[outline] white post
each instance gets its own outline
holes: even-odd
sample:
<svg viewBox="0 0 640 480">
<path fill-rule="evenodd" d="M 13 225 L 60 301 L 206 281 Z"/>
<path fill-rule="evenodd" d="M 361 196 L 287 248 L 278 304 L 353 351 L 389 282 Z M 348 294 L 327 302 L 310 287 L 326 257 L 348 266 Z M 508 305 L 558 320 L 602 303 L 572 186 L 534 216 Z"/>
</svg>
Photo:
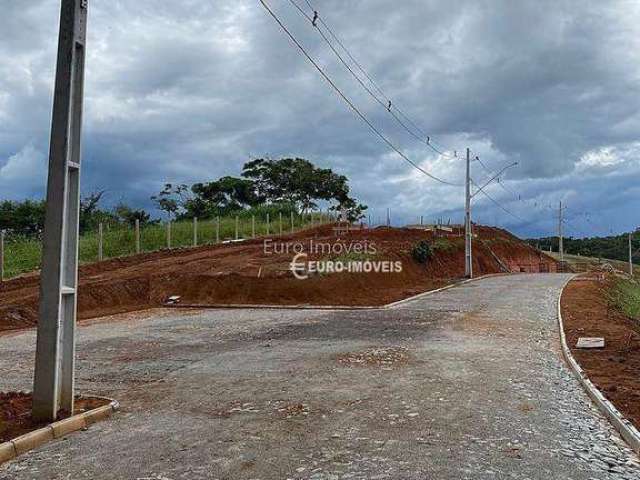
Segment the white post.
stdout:
<svg viewBox="0 0 640 480">
<path fill-rule="evenodd" d="M 473 278 L 472 246 L 471 215 L 471 202 L 470 179 L 470 151 L 467 147 L 466 154 L 466 171 L 465 194 L 465 276 L 469 278 Z"/>
<path fill-rule="evenodd" d="M 238 240 L 239 238 L 239 218 L 237 215 L 235 218 L 235 240 Z"/>
<path fill-rule="evenodd" d="M 632 241 L 632 233 L 629 233 L 628 241 L 629 245 L 628 244 L 629 252 L 629 273 L 633 278 L 633 262 Z"/>
<path fill-rule="evenodd" d="M 198 218 L 194 216 L 193 221 L 193 246 L 196 247 L 198 246 Z"/>
<path fill-rule="evenodd" d="M 282 215 L 282 212 L 279 212 L 279 234 L 282 235 L 283 233 Z"/>
<path fill-rule="evenodd" d="M 5 232 L 4 230 L 0 230 L 0 281 L 1 283 L 4 279 L 4 256 L 5 236 Z"/>
<path fill-rule="evenodd" d="M 55 421 L 60 407 L 72 415 L 74 410 L 75 330 L 77 307 L 77 283 L 80 189 L 81 138 L 87 12 L 87 0 L 61 0 L 61 7 L 56 76 L 55 80 L 45 218 L 40 289 L 40 306 L 38 324 L 32 412 L 35 421 Z"/>
<path fill-rule="evenodd" d="M 140 233 L 140 223 L 139 219 L 135 219 L 135 249 L 137 255 L 141 252 Z"/>
<path fill-rule="evenodd" d="M 220 216 L 216 217 L 216 243 L 219 243 L 220 241 Z"/>
<path fill-rule="evenodd" d="M 99 222 L 98 229 L 98 261 L 102 261 L 103 259 L 103 224 Z"/>
<path fill-rule="evenodd" d="M 559 204 L 559 221 L 558 225 L 559 245 L 559 249 L 560 261 L 563 262 L 564 260 L 563 237 L 563 224 L 562 211 L 563 209 L 562 205 L 562 201 L 560 201 Z"/>
<path fill-rule="evenodd" d="M 170 249 L 171 249 L 172 240 L 171 237 L 171 219 L 169 219 L 166 226 L 166 240 L 167 248 Z"/>
</svg>

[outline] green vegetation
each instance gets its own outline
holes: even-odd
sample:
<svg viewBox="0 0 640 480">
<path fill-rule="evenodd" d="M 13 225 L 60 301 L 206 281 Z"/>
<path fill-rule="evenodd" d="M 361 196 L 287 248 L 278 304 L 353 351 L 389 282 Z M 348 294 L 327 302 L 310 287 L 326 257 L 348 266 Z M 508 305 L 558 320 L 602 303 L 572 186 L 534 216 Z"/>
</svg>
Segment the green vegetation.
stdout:
<svg viewBox="0 0 640 480">
<path fill-rule="evenodd" d="M 320 169 L 305 159 L 297 158 L 284 158 L 279 160 L 265 159 L 252 160 L 244 165 L 240 178 L 228 176 L 206 183 L 196 183 L 191 186 L 166 184 L 162 191 L 151 197 L 159 210 L 165 211 L 169 218 L 210 218 L 263 205 L 282 204 L 290 205 L 292 209 L 305 213 L 318 209 L 318 201 L 335 202 L 330 208 L 335 211 L 343 211 L 352 222 L 362 218 L 366 207 L 349 196 L 348 178 L 337 174 L 330 169 Z"/>
<path fill-rule="evenodd" d="M 5 250 L 5 278 L 10 278 L 19 274 L 39 269 L 41 255 L 41 243 L 38 238 L 17 234 L 9 234 L 6 239 Z M 105 259 L 135 254 L 135 234 L 133 228 L 125 224 L 106 224 L 104 228 L 103 241 L 103 258 Z M 267 235 L 266 211 L 270 209 L 258 208 L 238 213 L 239 238 L 250 238 L 252 234 L 252 216 L 255 216 L 256 236 Z M 167 230 L 166 224 L 150 223 L 141 226 L 141 251 L 146 252 L 159 250 L 167 246 L 166 234 Z M 193 246 L 193 220 L 185 220 L 171 223 L 171 244 L 172 248 Z M 80 237 L 79 252 L 80 263 L 96 262 L 98 258 L 98 233 L 94 231 L 85 233 Z M 216 243 L 216 220 L 198 221 L 198 245 L 211 244 Z M 235 239 L 235 216 L 220 218 L 220 241 Z M 276 235 L 280 232 L 279 212 L 272 212 L 270 213 L 269 232 Z M 311 216 L 294 214 L 294 228 L 298 229 L 311 223 Z M 283 214 L 282 221 L 283 234 L 291 231 L 291 216 Z M 313 214 L 314 222 L 318 223 L 319 215 Z"/>
<path fill-rule="evenodd" d="M 624 261 L 628 261 L 628 234 L 622 234 L 617 236 L 595 237 L 577 239 L 570 237 L 563 239 L 563 247 L 565 253 L 597 258 L 604 258 Z M 556 252 L 558 251 L 558 237 L 546 237 L 537 239 L 528 239 L 527 242 L 533 246 L 538 247 L 545 252 L 551 249 Z M 640 261 L 640 231 L 635 231 L 632 237 L 632 250 L 634 253 L 634 261 Z"/>
<path fill-rule="evenodd" d="M 610 301 L 615 307 L 629 317 L 636 320 L 640 320 L 640 284 L 638 281 L 629 279 L 616 279 L 612 289 L 610 291 Z"/>
<path fill-rule="evenodd" d="M 432 258 L 433 254 L 432 246 L 429 242 L 425 240 L 421 240 L 414 245 L 411 252 L 413 259 L 417 262 L 421 264 L 425 264 Z"/>
<path fill-rule="evenodd" d="M 353 222 L 361 218 L 366 207 L 349 196 L 348 179 L 328 169 L 322 169 L 301 158 L 284 158 L 279 160 L 258 159 L 245 163 L 240 178 L 227 176 L 205 183 L 196 183 L 191 186 L 167 183 L 159 194 L 150 197 L 158 210 L 164 212 L 171 223 L 171 247 L 193 246 L 193 219 L 198 218 L 198 244 L 212 243 L 216 241 L 216 219 L 221 218 L 219 236 L 221 241 L 235 238 L 235 217 L 239 219 L 239 238 L 251 237 L 253 216 L 256 220 L 255 229 L 257 235 L 267 234 L 267 218 L 270 218 L 271 234 L 280 233 L 280 217 L 284 233 L 290 231 L 292 215 L 295 229 L 309 223 L 313 214 L 318 219 L 318 201 L 329 203 L 331 210 L 343 213 Z M 79 257 L 82 263 L 94 261 L 98 258 L 98 227 L 103 226 L 103 259 L 133 254 L 136 250 L 134 226 L 138 221 L 141 228 L 141 251 L 152 251 L 167 247 L 167 227 L 143 209 L 136 209 L 122 202 L 110 209 L 100 208 L 105 191 L 98 191 L 81 198 L 79 225 L 80 230 Z M 6 231 L 5 264 L 5 278 L 40 268 L 41 240 L 45 218 L 45 202 L 41 200 L 7 201 L 0 201 L 0 230 Z"/>
<path fill-rule="evenodd" d="M 455 243 L 451 239 L 445 238 L 436 238 L 431 245 L 433 250 L 444 251 L 449 251 L 455 249 L 456 247 Z"/>
</svg>

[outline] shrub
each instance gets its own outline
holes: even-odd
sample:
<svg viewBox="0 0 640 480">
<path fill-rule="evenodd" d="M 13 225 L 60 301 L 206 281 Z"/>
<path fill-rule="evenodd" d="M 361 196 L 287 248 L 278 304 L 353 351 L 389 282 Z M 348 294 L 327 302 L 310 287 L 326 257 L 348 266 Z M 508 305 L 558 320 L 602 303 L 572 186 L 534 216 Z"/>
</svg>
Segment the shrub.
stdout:
<svg viewBox="0 0 640 480">
<path fill-rule="evenodd" d="M 433 252 L 430 244 L 425 240 L 421 240 L 413 246 L 411 254 L 415 261 L 421 264 L 425 264 L 433 257 Z"/>
</svg>

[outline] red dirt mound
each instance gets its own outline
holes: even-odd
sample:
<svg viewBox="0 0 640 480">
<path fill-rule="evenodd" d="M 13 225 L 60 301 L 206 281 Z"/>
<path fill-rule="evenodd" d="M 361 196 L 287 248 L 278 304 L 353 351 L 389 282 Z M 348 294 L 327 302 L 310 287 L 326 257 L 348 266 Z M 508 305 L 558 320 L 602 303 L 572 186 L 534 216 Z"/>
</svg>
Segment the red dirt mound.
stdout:
<svg viewBox="0 0 640 480">
<path fill-rule="evenodd" d="M 609 281 L 585 280 L 573 281 L 569 283 L 562 294 L 561 304 L 564 326 L 568 344 L 574 356 L 591 380 L 620 411 L 640 429 L 640 326 L 617 310 L 614 306 L 610 305 L 608 292 L 611 287 Z M 605 337 L 605 348 L 589 350 L 576 349 L 575 345 L 579 337 Z"/>
<path fill-rule="evenodd" d="M 305 304 L 328 305 L 381 305 L 450 283 L 464 275 L 464 241 L 461 230 L 434 232 L 415 229 L 383 228 L 356 230 L 336 237 L 333 225 L 327 225 L 272 239 L 271 250 L 265 249 L 264 238 L 228 244 L 185 249 L 165 250 L 86 265 L 80 268 L 79 319 L 86 319 L 161 306 L 170 295 L 180 295 L 182 304 Z M 519 272 L 521 264 L 533 265 L 529 271 L 555 270 L 556 261 L 533 249 L 504 230 L 476 225 L 474 244 L 474 274 L 501 273 L 506 267 Z M 37 316 L 39 275 L 31 274 L 0 284 L 0 332 L 35 326 Z M 345 261 L 366 259 L 402 262 L 402 273 L 340 273 L 315 275 L 303 281 L 294 278 L 289 268 L 294 255 L 293 245 L 306 251 L 309 260 L 338 259 Z M 417 263 L 411 256 L 412 247 L 421 239 L 431 242 L 435 255 L 426 266 Z M 356 244 L 369 246 L 368 256 L 352 253 L 340 255 L 316 249 L 320 244 L 329 248 L 342 245 L 343 249 Z M 288 252 L 275 248 L 275 244 L 291 247 Z"/>
</svg>

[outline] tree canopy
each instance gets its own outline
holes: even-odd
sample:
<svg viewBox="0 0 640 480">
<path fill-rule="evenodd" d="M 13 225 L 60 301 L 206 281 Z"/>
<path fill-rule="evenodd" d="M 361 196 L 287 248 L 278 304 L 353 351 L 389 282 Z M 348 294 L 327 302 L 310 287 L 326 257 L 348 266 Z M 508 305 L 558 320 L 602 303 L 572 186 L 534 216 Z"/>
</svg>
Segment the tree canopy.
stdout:
<svg viewBox="0 0 640 480">
<path fill-rule="evenodd" d="M 300 158 L 283 158 L 278 160 L 268 159 L 256 159 L 248 162 L 242 167 L 241 178 L 228 176 L 210 182 L 193 184 L 190 188 L 185 185 L 166 184 L 160 193 L 151 197 L 158 208 L 166 212 L 169 217 L 182 218 L 200 217 L 205 218 L 237 212 L 258 206 L 281 204 L 292 205 L 298 210 L 305 213 L 318 208 L 318 202 L 323 201 L 332 205 L 331 209 L 344 211 L 351 220 L 356 220 L 362 217 L 367 207 L 349 196 L 348 177 L 334 173 L 331 169 L 318 168 L 307 160 Z"/>
</svg>

